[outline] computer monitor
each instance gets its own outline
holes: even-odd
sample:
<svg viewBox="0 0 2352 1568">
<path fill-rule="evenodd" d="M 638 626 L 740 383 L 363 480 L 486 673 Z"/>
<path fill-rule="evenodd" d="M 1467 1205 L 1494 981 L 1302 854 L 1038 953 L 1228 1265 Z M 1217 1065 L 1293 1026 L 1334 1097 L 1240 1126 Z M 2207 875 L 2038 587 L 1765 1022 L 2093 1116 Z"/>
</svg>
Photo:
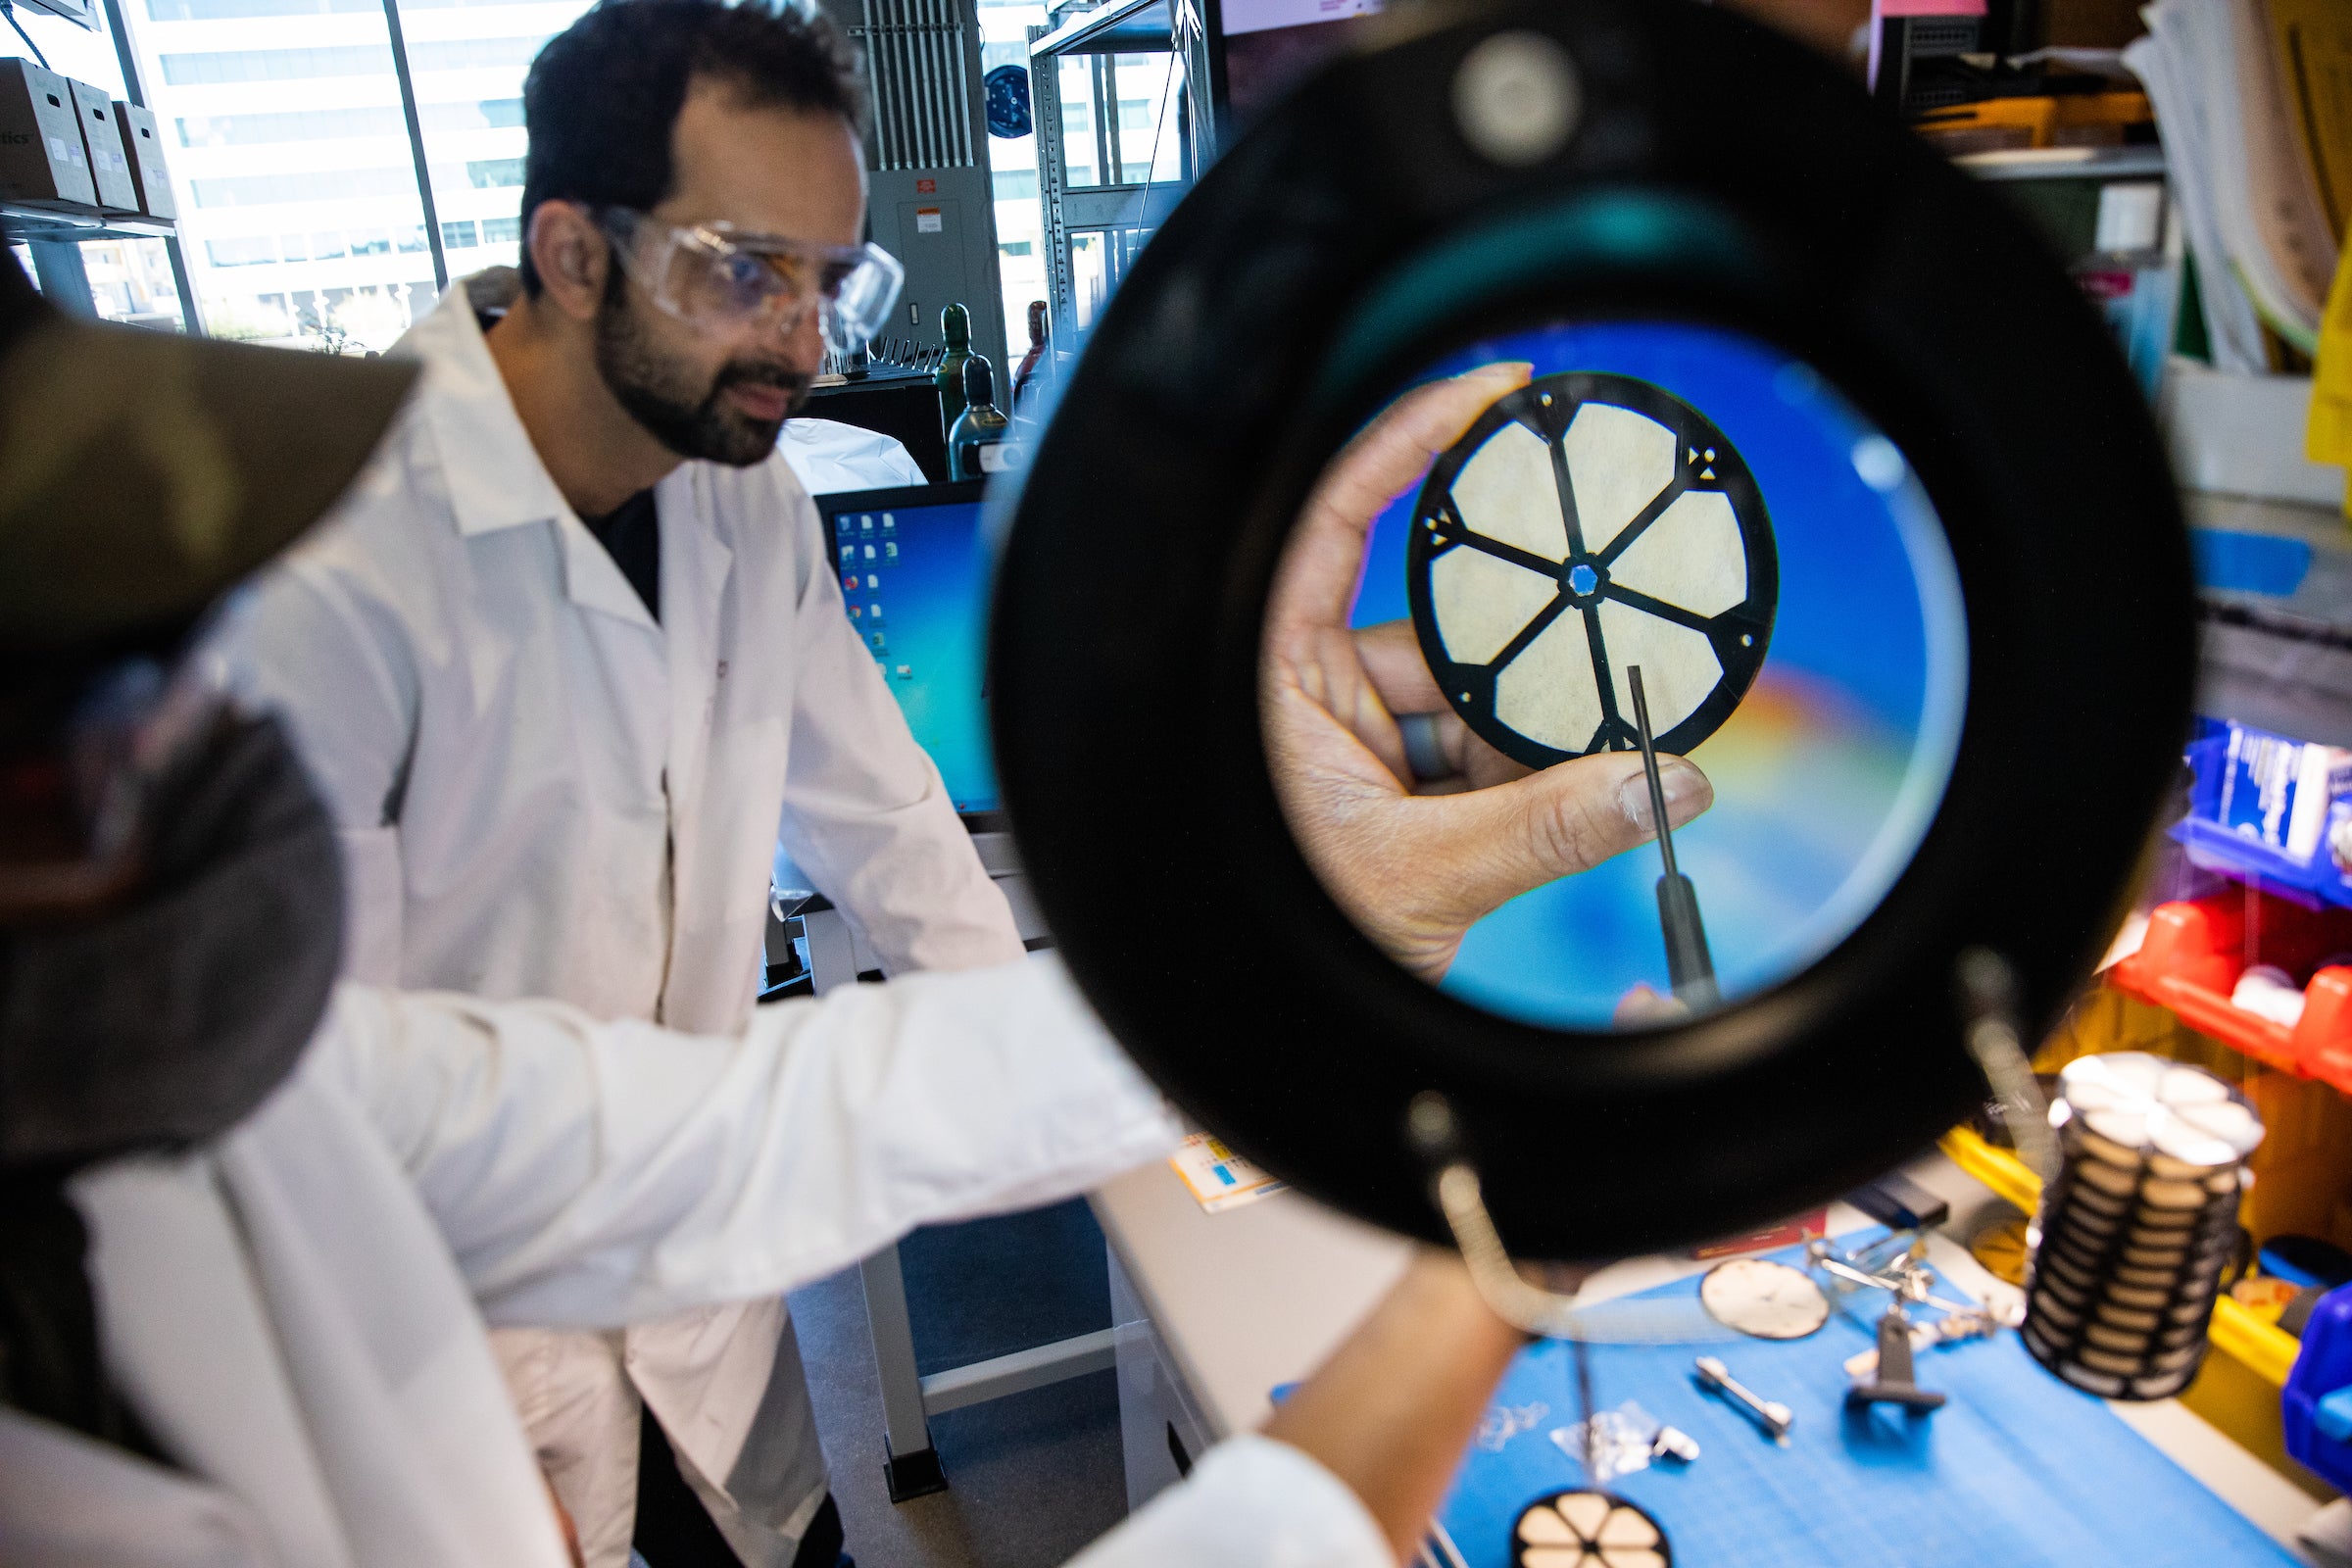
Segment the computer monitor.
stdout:
<svg viewBox="0 0 2352 1568">
<path fill-rule="evenodd" d="M 1224 60 L 1225 106 L 1236 120 L 1247 122 L 1347 44 L 1355 19 L 1380 11 L 1383 0 L 1221 0 L 1217 11 Z"/>
<path fill-rule="evenodd" d="M 990 561 L 982 527 L 982 481 L 827 494 L 815 498 L 826 528 L 827 557 L 843 589 L 848 614 L 896 698 L 916 740 L 935 760 L 957 813 L 975 830 L 996 826 L 1001 806 L 990 745 L 984 675 Z"/>
</svg>

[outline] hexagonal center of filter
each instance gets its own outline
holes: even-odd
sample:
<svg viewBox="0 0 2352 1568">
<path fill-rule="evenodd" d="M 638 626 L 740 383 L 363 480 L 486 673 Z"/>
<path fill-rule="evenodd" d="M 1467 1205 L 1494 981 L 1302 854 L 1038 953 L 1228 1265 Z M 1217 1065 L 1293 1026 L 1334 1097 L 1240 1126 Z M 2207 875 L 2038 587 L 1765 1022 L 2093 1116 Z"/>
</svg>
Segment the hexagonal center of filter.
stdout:
<svg viewBox="0 0 2352 1568">
<path fill-rule="evenodd" d="M 1571 594 L 1580 598 L 1590 598 L 1597 592 L 1603 580 L 1600 570 L 1591 562 L 1579 562 L 1568 569 L 1564 581 Z"/>
</svg>

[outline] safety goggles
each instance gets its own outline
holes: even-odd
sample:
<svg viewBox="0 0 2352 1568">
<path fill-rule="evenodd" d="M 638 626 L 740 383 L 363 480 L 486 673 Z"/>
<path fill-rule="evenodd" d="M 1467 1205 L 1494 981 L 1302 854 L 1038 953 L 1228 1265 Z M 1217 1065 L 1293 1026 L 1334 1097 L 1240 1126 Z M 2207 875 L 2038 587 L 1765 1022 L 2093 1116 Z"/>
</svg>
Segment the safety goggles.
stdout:
<svg viewBox="0 0 2352 1568">
<path fill-rule="evenodd" d="M 904 267 L 876 245 L 831 246 L 740 231 L 725 221 L 674 227 L 628 209 L 608 207 L 597 210 L 597 222 L 612 240 L 623 270 L 665 312 L 701 330 L 732 333 L 749 324 L 789 335 L 815 308 L 828 349 L 849 354 L 879 331 L 904 283 Z"/>
</svg>

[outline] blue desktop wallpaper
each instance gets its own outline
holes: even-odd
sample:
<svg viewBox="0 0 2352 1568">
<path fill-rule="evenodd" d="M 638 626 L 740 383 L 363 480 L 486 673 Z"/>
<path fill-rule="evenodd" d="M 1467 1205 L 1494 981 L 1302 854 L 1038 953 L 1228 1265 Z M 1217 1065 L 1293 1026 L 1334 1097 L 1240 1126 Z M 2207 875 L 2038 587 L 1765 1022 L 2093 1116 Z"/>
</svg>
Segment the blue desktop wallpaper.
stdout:
<svg viewBox="0 0 2352 1568">
<path fill-rule="evenodd" d="M 1833 948 L 1874 908 L 1915 853 L 1947 784 L 1965 704 L 1966 633 L 1955 570 L 1926 494 L 1893 445 L 1808 368 L 1756 338 L 1672 320 L 1568 324 L 1476 343 L 1429 368 L 1427 380 L 1498 361 L 1532 361 L 1537 375 L 1583 369 L 1640 376 L 1706 414 L 1744 456 L 1772 516 L 1782 590 L 1766 664 L 1732 719 L 1690 754 L 1717 791 L 1713 808 L 1673 835 L 1681 869 L 1693 881 L 1720 983 L 1728 999 L 1755 992 L 1793 974 Z M 1662 866 L 1651 846 L 1518 898 L 1473 927 L 1444 988 L 1504 1014 L 1556 1027 L 1605 1027 L 1620 998 L 1637 984 L 1669 989 L 1654 888 Z M 1405 545 L 1417 484 L 1383 512 L 1370 538 L 1352 620 L 1360 626 L 1408 616 Z"/>
<path fill-rule="evenodd" d="M 874 655 L 917 740 L 936 762 L 956 810 L 968 813 L 1000 809 L 984 691 L 986 619 L 992 561 L 982 531 L 980 503 L 960 503 L 843 513 L 835 516 L 835 562 L 853 622 Z"/>
</svg>

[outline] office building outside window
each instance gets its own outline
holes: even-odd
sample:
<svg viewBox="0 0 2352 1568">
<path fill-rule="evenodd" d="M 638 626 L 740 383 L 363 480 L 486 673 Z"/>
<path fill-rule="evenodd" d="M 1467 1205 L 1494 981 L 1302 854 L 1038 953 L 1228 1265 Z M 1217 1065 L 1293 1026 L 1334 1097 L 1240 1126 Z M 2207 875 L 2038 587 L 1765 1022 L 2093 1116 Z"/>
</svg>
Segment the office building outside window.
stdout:
<svg viewBox="0 0 2352 1568">
<path fill-rule="evenodd" d="M 1014 138 L 988 137 L 986 150 L 992 175 L 1006 353 L 1016 364 L 1028 345 L 1027 311 L 1029 301 L 1049 299 L 1035 135 Z M 977 0 L 984 73 L 1008 64 L 1029 68 L 1026 28 L 1047 22 L 1047 6 L 1038 0 Z M 1000 402 L 1007 400 L 1009 391 L 1000 382 Z"/>
<path fill-rule="evenodd" d="M 437 291 L 424 213 L 381 0 L 122 0 L 178 191 L 182 244 L 208 328 L 219 335 L 352 351 L 383 349 L 431 306 Z M 399 14 L 417 108 L 438 229 L 450 279 L 517 260 L 523 151 L 521 81 L 539 48 L 585 10 L 584 0 L 402 0 Z"/>
</svg>

